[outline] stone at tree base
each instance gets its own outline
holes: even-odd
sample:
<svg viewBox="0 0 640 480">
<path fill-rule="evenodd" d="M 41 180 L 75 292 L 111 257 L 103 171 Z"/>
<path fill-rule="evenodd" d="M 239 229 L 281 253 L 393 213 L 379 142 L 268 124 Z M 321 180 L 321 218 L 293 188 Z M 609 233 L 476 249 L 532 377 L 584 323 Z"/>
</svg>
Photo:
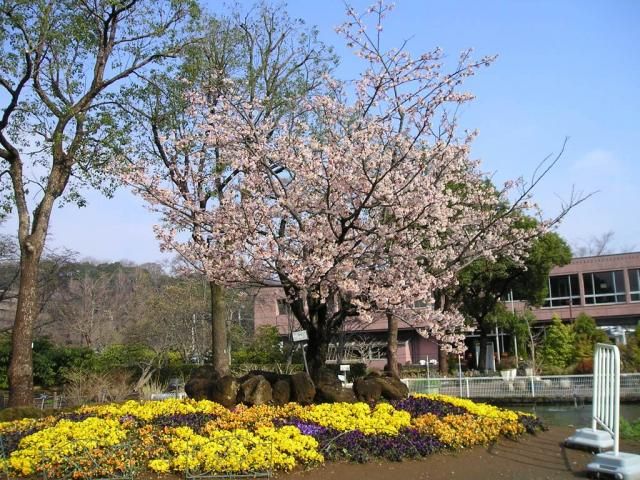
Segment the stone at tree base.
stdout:
<svg viewBox="0 0 640 480">
<path fill-rule="evenodd" d="M 325 385 L 316 385 L 316 394 L 315 399 L 316 403 L 335 403 L 339 402 L 354 403 L 356 400 L 356 396 L 352 390 L 344 388 L 341 386 Z"/>
<path fill-rule="evenodd" d="M 277 372 L 273 372 L 262 370 L 252 370 L 243 376 L 238 379 L 239 383 L 241 384 L 252 377 L 259 375 L 263 377 L 273 386 L 278 380 L 286 379 L 290 375 L 275 373 Z"/>
<path fill-rule="evenodd" d="M 389 364 L 390 363 L 386 363 L 383 368 L 383 372 L 386 372 L 383 374 L 389 374 L 391 375 Z M 398 362 L 396 363 L 397 367 L 397 371 L 398 371 L 401 376 L 403 368 L 401 363 Z"/>
<path fill-rule="evenodd" d="M 276 381 L 272 386 L 272 390 L 273 402 L 277 405 L 284 405 L 290 401 L 291 397 L 291 386 L 290 381 L 283 379 Z"/>
<path fill-rule="evenodd" d="M 328 403 L 343 402 L 355 402 L 355 396 L 352 391 L 348 389 L 344 389 L 341 382 L 338 378 L 336 372 L 326 369 L 322 369 L 319 374 L 319 378 L 315 385 L 316 389 L 316 394 L 315 399 L 316 403 L 324 402 Z"/>
<path fill-rule="evenodd" d="M 209 400 L 216 402 L 228 408 L 231 408 L 235 406 L 238 394 L 239 384 L 235 378 L 229 375 L 226 375 L 216 382 L 213 383 L 210 390 Z"/>
<path fill-rule="evenodd" d="M 357 400 L 368 403 L 377 402 L 380 398 L 382 394 L 382 387 L 373 377 L 357 378 L 353 384 L 353 391 Z"/>
<path fill-rule="evenodd" d="M 238 394 L 238 401 L 248 405 L 262 405 L 271 402 L 273 397 L 271 384 L 261 375 L 257 375 L 250 378 L 240 385 L 240 388 Z"/>
<path fill-rule="evenodd" d="M 200 367 L 193 372 L 190 379 L 185 385 L 185 393 L 191 398 L 197 400 L 210 399 L 213 387 L 220 379 L 220 377 L 212 366 L 205 365 Z"/>
<path fill-rule="evenodd" d="M 292 391 L 291 400 L 302 405 L 309 405 L 313 403 L 316 394 L 316 390 L 314 384 L 309 375 L 305 372 L 298 372 L 291 376 L 291 389 Z"/>
<path fill-rule="evenodd" d="M 205 400 L 209 398 L 209 393 L 212 387 L 213 383 L 211 380 L 204 378 L 191 378 L 185 385 L 185 392 L 189 398 L 197 400 Z"/>
<path fill-rule="evenodd" d="M 380 376 L 375 376 L 369 377 L 381 386 L 381 393 L 382 397 L 388 400 L 400 400 L 408 397 L 409 391 L 408 387 L 396 376 L 389 374 L 385 374 Z"/>
</svg>

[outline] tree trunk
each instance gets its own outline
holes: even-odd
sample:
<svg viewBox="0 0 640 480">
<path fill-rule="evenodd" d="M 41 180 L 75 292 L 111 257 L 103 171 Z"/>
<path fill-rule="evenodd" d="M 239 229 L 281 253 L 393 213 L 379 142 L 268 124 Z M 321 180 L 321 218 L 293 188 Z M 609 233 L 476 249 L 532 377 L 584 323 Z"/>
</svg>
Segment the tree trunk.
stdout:
<svg viewBox="0 0 640 480">
<path fill-rule="evenodd" d="M 42 247 L 29 245 L 28 248 L 21 245 L 22 251 L 20 262 L 20 277 L 18 301 L 12 335 L 12 347 L 11 358 L 8 372 L 9 382 L 9 407 L 33 406 L 33 375 L 32 354 L 33 328 L 38 311 L 37 304 L 37 283 L 38 265 Z"/>
<path fill-rule="evenodd" d="M 307 329 L 308 337 L 308 342 L 306 352 L 307 363 L 309 368 L 309 373 L 313 381 L 315 382 L 319 380 L 321 371 L 325 366 L 330 338 L 323 329 L 309 328 L 311 329 Z"/>
<path fill-rule="evenodd" d="M 338 365 L 342 364 L 345 350 L 346 343 L 346 339 L 347 335 L 343 328 L 338 334 L 337 338 L 336 355 L 336 364 Z"/>
<path fill-rule="evenodd" d="M 478 364 L 478 369 L 482 372 L 487 372 L 487 347 L 488 339 L 486 333 L 480 329 L 480 335 L 479 340 L 480 344 Z"/>
<path fill-rule="evenodd" d="M 449 371 L 448 370 L 448 352 L 443 348 L 441 344 L 439 344 L 438 349 L 438 354 L 439 360 L 438 358 L 439 373 L 442 375 L 448 375 Z"/>
<path fill-rule="evenodd" d="M 212 340 L 212 363 L 215 370 L 221 376 L 227 375 L 230 371 L 227 336 L 226 315 L 224 292 L 224 288 L 220 285 L 213 282 L 209 282 L 211 297 Z"/>
<path fill-rule="evenodd" d="M 536 356 L 535 339 L 534 339 L 531 327 L 528 321 L 527 322 L 527 326 L 529 337 L 530 344 L 531 360 L 531 367 L 534 375 L 537 374 Z"/>
<path fill-rule="evenodd" d="M 387 371 L 399 378 L 400 374 L 398 366 L 397 354 L 398 342 L 398 320 L 396 316 L 391 313 L 387 313 L 388 329 L 387 354 Z"/>
</svg>

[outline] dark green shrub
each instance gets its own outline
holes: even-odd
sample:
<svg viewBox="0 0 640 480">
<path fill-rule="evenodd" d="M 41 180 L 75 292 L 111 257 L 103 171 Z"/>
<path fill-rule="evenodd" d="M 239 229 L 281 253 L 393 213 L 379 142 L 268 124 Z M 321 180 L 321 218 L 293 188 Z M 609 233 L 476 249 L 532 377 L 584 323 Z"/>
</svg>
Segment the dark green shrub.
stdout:
<svg viewBox="0 0 640 480">
<path fill-rule="evenodd" d="M 232 362 L 235 364 L 241 364 L 245 363 L 263 365 L 283 362 L 285 359 L 281 343 L 282 341 L 276 326 L 261 326 L 256 331 L 251 341 L 246 345 L 235 352 L 232 352 Z"/>
<path fill-rule="evenodd" d="M 597 327 L 595 320 L 585 313 L 580 313 L 573 322 L 573 330 L 575 337 L 575 359 L 578 361 L 583 359 L 592 358 L 594 349 L 596 343 L 610 343 L 609 339 L 605 332 Z"/>
<path fill-rule="evenodd" d="M 546 335 L 539 352 L 543 362 L 543 372 L 549 374 L 557 374 L 552 372 L 553 371 L 566 369 L 573 361 L 575 354 L 575 335 L 571 326 L 563 324 L 559 317 L 554 317 L 551 325 L 546 331 Z"/>
<path fill-rule="evenodd" d="M 620 347 L 621 358 L 623 371 L 628 372 L 636 372 L 640 371 L 640 323 L 636 326 L 635 334 L 631 335 L 627 338 L 627 345 Z"/>
<path fill-rule="evenodd" d="M 36 338 L 33 343 L 33 366 L 34 384 L 45 387 L 64 384 L 65 373 L 72 369 L 85 368 L 90 368 L 94 361 L 95 354 L 90 348 L 78 347 L 60 346 L 53 344 L 48 338 Z M 0 388 L 8 388 L 8 379 L 7 375 L 11 350 L 11 340 L 9 336 L 4 336 L 0 341 Z"/>
<path fill-rule="evenodd" d="M 5 422 L 17 420 L 25 418 L 42 418 L 52 414 L 55 411 L 49 410 L 44 410 L 33 407 L 12 407 L 0 410 L 0 421 Z"/>
</svg>

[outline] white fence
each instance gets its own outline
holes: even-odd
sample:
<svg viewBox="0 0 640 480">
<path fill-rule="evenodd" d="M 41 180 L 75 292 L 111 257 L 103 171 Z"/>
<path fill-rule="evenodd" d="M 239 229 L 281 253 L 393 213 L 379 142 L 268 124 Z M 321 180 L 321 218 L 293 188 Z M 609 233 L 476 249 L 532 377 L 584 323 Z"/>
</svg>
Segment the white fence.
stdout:
<svg viewBox="0 0 640 480">
<path fill-rule="evenodd" d="M 410 393 L 437 393 L 468 398 L 527 399 L 536 398 L 565 400 L 578 399 L 591 399 L 593 394 L 593 375 L 572 375 L 568 376 L 517 376 L 511 379 L 504 379 L 500 377 L 479 377 L 402 379 L 409 388 Z M 620 378 L 620 396 L 622 400 L 640 399 L 640 373 L 622 374 Z"/>
</svg>

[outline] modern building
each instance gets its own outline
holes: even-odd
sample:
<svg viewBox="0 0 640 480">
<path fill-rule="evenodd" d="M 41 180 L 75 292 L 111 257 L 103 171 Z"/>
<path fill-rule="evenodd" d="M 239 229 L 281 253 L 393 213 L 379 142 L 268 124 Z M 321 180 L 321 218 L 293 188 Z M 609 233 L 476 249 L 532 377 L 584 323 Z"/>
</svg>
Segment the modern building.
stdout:
<svg viewBox="0 0 640 480">
<path fill-rule="evenodd" d="M 382 369 L 386 363 L 387 320 L 382 316 L 371 323 L 366 324 L 353 321 L 348 321 L 338 336 L 337 341 L 331 345 L 328 354 L 328 363 L 336 363 L 340 348 L 342 363 L 365 363 L 370 366 Z M 261 288 L 257 293 L 254 300 L 254 317 L 255 327 L 266 326 L 276 326 L 282 337 L 290 337 L 292 333 L 301 330 L 300 324 L 292 316 L 282 288 L 276 285 Z M 398 361 L 402 364 L 418 364 L 422 361 L 432 363 L 438 359 L 438 345 L 434 340 L 421 337 L 412 327 L 400 325 L 398 335 Z"/>
<path fill-rule="evenodd" d="M 640 321 L 640 252 L 576 258 L 568 265 L 554 268 L 549 275 L 549 294 L 543 307 L 533 310 L 538 321 L 549 322 L 554 315 L 559 317 L 564 321 L 570 321 L 583 312 L 594 318 L 599 326 L 607 330 L 610 335 L 622 341 L 624 333 L 634 329 Z"/>
<path fill-rule="evenodd" d="M 549 275 L 549 294 L 543 306 L 532 310 L 540 324 L 548 324 L 555 315 L 567 323 L 583 312 L 593 317 L 599 326 L 619 342 L 624 343 L 626 335 L 640 322 L 640 252 L 576 258 L 568 265 L 554 268 Z M 338 348 L 342 353 L 343 362 L 363 362 L 376 367 L 383 367 L 386 362 L 385 350 L 387 326 L 386 319 L 380 318 L 370 324 L 352 323 L 347 325 L 329 352 L 329 362 L 336 362 Z M 276 284 L 260 289 L 255 296 L 254 309 L 255 326 L 274 325 L 283 337 L 302 329 L 291 315 L 283 290 Z M 435 341 L 421 337 L 412 327 L 400 325 L 398 337 L 398 359 L 401 364 L 417 364 L 438 361 L 438 346 Z M 523 302 L 514 301 L 514 308 L 519 311 L 526 307 Z"/>
</svg>

